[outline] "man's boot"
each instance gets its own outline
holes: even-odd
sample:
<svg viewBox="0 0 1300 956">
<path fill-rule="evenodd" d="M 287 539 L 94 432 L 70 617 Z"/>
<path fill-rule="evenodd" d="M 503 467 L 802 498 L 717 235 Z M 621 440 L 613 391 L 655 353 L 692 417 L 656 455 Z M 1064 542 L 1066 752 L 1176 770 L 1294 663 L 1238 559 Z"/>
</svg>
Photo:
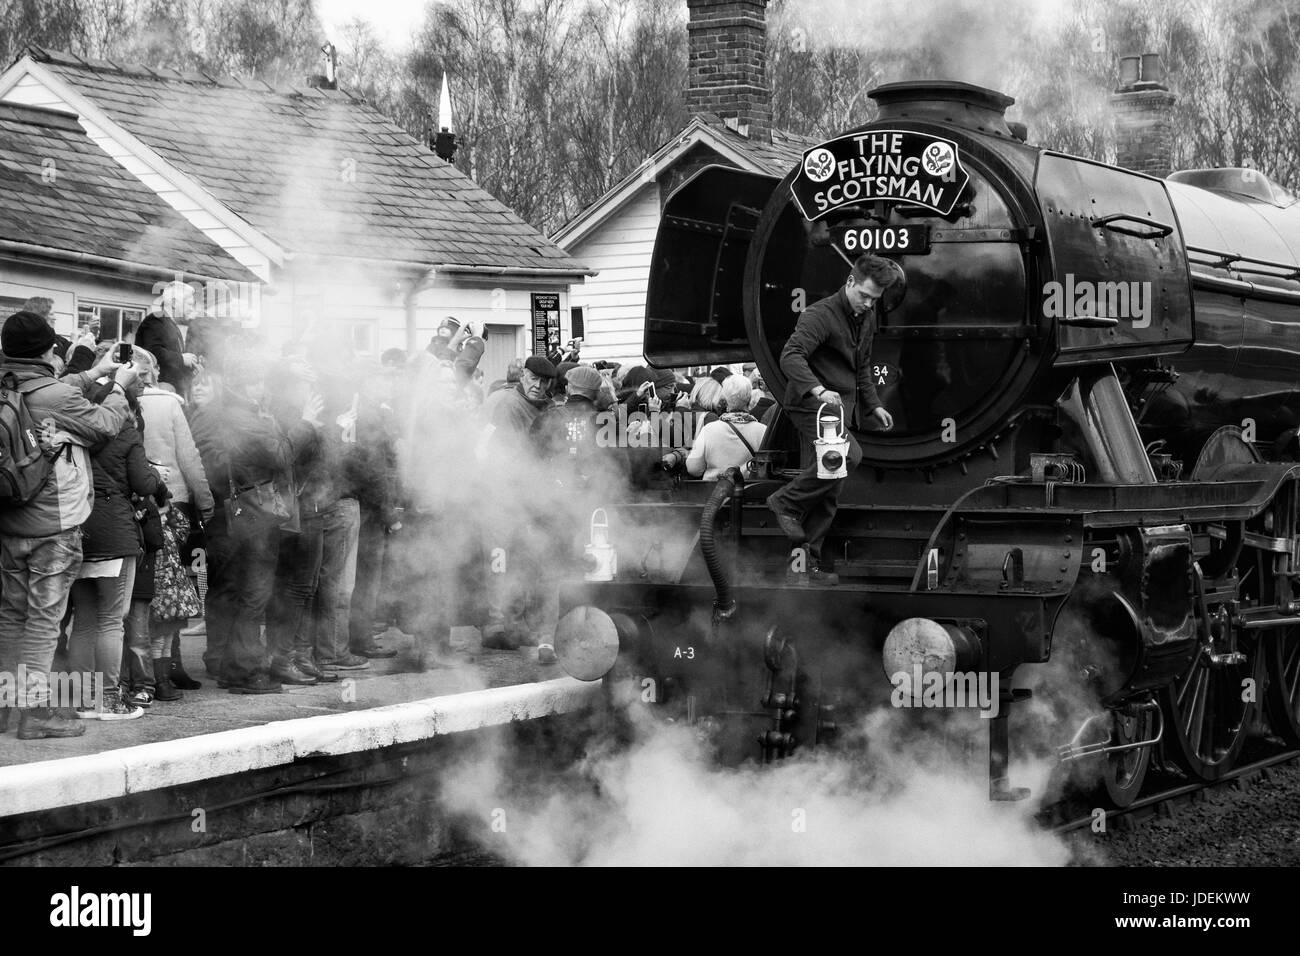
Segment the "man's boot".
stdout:
<svg viewBox="0 0 1300 956">
<path fill-rule="evenodd" d="M 159 701 L 175 701 L 183 698 L 183 694 L 176 686 L 171 676 L 173 660 L 165 657 L 152 660 L 155 679 L 154 698 Z"/>
<path fill-rule="evenodd" d="M 180 654 L 180 635 L 177 631 L 173 636 L 171 649 L 172 653 L 170 658 L 163 658 L 169 661 L 168 671 L 171 684 L 176 688 L 182 690 L 196 690 L 201 689 L 202 684 L 188 675 L 183 666 Z"/>
<path fill-rule="evenodd" d="M 49 706 L 34 708 L 24 708 L 20 710 L 19 725 L 17 735 L 19 739 L 67 738 L 84 735 L 87 726 L 82 721 L 61 716 Z"/>
</svg>

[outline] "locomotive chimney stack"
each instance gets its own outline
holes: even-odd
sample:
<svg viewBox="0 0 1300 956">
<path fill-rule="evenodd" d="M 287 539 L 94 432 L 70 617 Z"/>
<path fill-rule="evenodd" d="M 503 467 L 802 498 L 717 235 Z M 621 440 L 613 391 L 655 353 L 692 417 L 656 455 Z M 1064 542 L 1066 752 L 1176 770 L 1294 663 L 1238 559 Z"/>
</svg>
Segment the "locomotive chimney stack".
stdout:
<svg viewBox="0 0 1300 956">
<path fill-rule="evenodd" d="M 687 106 L 694 115 L 711 113 L 723 119 L 729 126 L 756 141 L 771 143 L 772 117 L 771 93 L 766 81 L 766 0 L 687 0 L 689 15 L 688 73 Z"/>
<path fill-rule="evenodd" d="M 1117 165 L 1160 178 L 1168 177 L 1173 164 L 1172 111 L 1177 98 L 1165 85 L 1166 75 L 1158 53 L 1147 53 L 1140 56 L 1120 57 L 1120 85 L 1110 99 L 1117 132 Z"/>
</svg>

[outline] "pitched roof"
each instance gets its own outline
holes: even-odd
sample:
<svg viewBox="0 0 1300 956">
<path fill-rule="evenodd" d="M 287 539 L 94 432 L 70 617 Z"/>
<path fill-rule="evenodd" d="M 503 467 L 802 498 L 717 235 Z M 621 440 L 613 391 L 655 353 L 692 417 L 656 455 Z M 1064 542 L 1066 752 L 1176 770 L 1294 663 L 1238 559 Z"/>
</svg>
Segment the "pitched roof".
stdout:
<svg viewBox="0 0 1300 956">
<path fill-rule="evenodd" d="M 73 114 L 0 102 L 0 239 L 77 254 L 87 253 L 132 265 L 144 265 L 161 275 L 180 271 L 207 278 L 256 281 L 255 276 L 181 216 L 91 140 Z"/>
<path fill-rule="evenodd" d="M 697 145 L 703 144 L 720 155 L 721 160 L 746 170 L 782 178 L 800 163 L 804 151 L 817 143 L 814 139 L 781 130 L 773 130 L 771 143 L 750 139 L 712 113 L 694 116 L 687 126 L 645 160 L 623 180 L 572 218 L 553 234 L 552 238 L 568 249 L 633 198 L 645 184 L 671 168 Z"/>
<path fill-rule="evenodd" d="M 88 60 L 31 47 L 28 54 L 100 108 L 106 116 L 204 188 L 222 204 L 290 252 L 416 262 L 432 265 L 494 267 L 580 274 L 587 270 L 458 170 L 363 101 L 345 91 L 290 87 L 272 88 L 265 83 Z"/>
<path fill-rule="evenodd" d="M 783 177 L 802 161 L 804 151 L 817 144 L 818 140 L 787 131 L 775 129 L 771 131 L 771 143 L 750 139 L 728 125 L 720 117 L 705 113 L 700 119 L 734 149 L 744 154 L 754 167 L 755 171 L 766 172 L 778 177 Z"/>
</svg>

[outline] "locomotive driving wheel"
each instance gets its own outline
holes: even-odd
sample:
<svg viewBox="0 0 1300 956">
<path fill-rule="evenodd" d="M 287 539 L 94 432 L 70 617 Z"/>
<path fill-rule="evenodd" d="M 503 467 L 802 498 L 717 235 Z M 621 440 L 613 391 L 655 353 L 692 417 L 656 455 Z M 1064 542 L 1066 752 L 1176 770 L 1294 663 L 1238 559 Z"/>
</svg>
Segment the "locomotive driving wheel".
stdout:
<svg viewBox="0 0 1300 956">
<path fill-rule="evenodd" d="M 1204 781 L 1217 780 L 1232 768 L 1244 744 L 1257 712 L 1258 688 L 1262 687 L 1263 659 L 1258 643 L 1245 646 L 1238 652 L 1220 653 L 1215 644 L 1207 641 L 1200 644 L 1183 674 L 1164 689 L 1163 700 L 1166 723 L 1167 751 L 1177 764 L 1194 778 Z"/>
<path fill-rule="evenodd" d="M 1150 763 L 1153 746 L 1133 746 L 1143 741 L 1150 741 L 1155 734 L 1159 719 L 1158 709 L 1152 704 L 1135 703 L 1112 711 L 1111 744 L 1116 747 L 1129 747 L 1106 753 L 1102 758 L 1105 762 L 1102 768 L 1102 787 L 1105 797 L 1117 808 L 1127 808 L 1135 801 L 1143 785 Z"/>
<path fill-rule="evenodd" d="M 1300 746 L 1300 628 L 1293 627 L 1269 635 L 1262 643 L 1266 664 L 1268 679 L 1266 698 L 1269 719 L 1274 731 L 1291 746 Z"/>
</svg>

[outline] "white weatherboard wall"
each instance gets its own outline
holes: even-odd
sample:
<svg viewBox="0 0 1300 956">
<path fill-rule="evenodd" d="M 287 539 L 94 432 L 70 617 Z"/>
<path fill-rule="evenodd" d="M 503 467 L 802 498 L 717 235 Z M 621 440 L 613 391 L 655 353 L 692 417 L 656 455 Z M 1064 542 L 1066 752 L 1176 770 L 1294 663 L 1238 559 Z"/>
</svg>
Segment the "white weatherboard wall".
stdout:
<svg viewBox="0 0 1300 956">
<path fill-rule="evenodd" d="M 588 361 L 603 359 L 635 365 L 644 364 L 643 339 L 647 287 L 655 237 L 660 218 L 660 191 L 657 183 L 651 182 L 643 186 L 632 199 L 605 222 L 565 251 L 599 273 L 572 290 L 572 305 L 584 307 L 585 330 L 582 357 Z"/>
<path fill-rule="evenodd" d="M 14 259 L 0 258 L 0 298 L 10 300 L 41 296 L 53 299 L 56 331 L 66 336 L 75 334 L 78 306 L 89 303 L 147 309 L 152 301 L 152 278 L 129 278 L 115 279 L 88 270 L 23 262 Z M 1 320 L 9 313 L 0 313 Z"/>
</svg>

